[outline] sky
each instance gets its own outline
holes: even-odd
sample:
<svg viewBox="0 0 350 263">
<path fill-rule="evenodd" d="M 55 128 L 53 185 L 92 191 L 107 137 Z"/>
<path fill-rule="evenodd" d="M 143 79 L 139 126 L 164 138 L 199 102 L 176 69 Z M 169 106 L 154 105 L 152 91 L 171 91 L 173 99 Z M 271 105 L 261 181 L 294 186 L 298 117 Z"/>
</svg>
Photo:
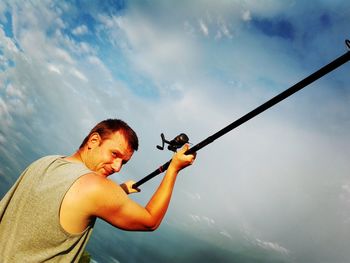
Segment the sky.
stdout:
<svg viewBox="0 0 350 263">
<path fill-rule="evenodd" d="M 1 0 L 0 8 L 0 196 L 4 195 L 25 167 L 42 156 L 53 154 L 71 155 L 77 149 L 85 136 L 96 123 L 107 118 L 122 118 L 138 133 L 141 147 L 122 171 L 110 178 L 119 183 L 129 180 L 139 180 L 171 158 L 172 152 L 156 150 L 162 132 L 169 139 L 186 132 L 192 144 L 196 144 L 346 52 L 345 38 L 349 38 L 350 2 L 345 0 L 271 0 L 259 1 L 249 0 L 135 1 L 119 0 L 81 1 L 49 0 L 39 1 Z M 87 248 L 94 262 L 251 262 L 345 263 L 350 257 L 349 241 L 350 237 L 350 109 L 349 62 L 199 151 L 194 165 L 184 170 L 178 178 L 169 210 L 160 228 L 152 233 L 126 232 L 114 228 L 99 220 Z M 141 186 L 142 192 L 129 197 L 145 205 L 161 180 L 160 175 Z"/>
</svg>

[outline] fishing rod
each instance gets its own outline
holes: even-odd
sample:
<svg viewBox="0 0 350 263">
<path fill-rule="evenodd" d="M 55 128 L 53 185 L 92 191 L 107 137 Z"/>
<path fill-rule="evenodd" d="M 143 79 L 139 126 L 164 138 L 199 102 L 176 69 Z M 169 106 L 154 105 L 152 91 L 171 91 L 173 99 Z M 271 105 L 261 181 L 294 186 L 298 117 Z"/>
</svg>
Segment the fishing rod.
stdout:
<svg viewBox="0 0 350 263">
<path fill-rule="evenodd" d="M 211 143 L 215 140 L 229 132 L 244 123 L 280 102 L 290 96 L 327 74 L 344 64 L 350 60 L 350 40 L 346 39 L 345 43 L 348 49 L 348 51 L 344 54 L 297 83 L 274 97 L 243 116 L 197 144 L 185 152 L 186 155 L 195 153 L 206 146 Z M 165 143 L 169 144 L 168 149 L 172 151 L 175 151 L 183 145 L 188 142 L 188 136 L 182 133 L 170 141 L 166 140 L 163 134 L 161 134 L 162 142 L 162 146 L 157 146 L 158 149 L 162 150 Z M 136 189 L 141 185 L 159 174 L 160 174 L 167 170 L 171 161 L 171 160 L 165 163 L 148 175 L 134 184 L 133 184 L 132 188 Z"/>
</svg>

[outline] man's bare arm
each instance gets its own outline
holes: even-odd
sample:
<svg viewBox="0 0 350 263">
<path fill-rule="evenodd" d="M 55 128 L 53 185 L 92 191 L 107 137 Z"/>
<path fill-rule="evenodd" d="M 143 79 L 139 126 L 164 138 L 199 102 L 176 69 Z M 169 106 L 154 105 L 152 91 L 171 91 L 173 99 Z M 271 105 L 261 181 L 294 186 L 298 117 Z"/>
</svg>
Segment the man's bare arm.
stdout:
<svg viewBox="0 0 350 263">
<path fill-rule="evenodd" d="M 97 180 L 102 179 L 95 186 L 92 196 L 92 207 L 91 207 L 93 215 L 101 218 L 113 225 L 119 228 L 132 231 L 152 231 L 158 228 L 168 208 L 178 172 L 185 167 L 193 163 L 195 157 L 192 155 L 184 155 L 189 145 L 185 145 L 179 152 L 175 154 L 161 183 L 156 191 L 146 206 L 147 207 L 143 207 L 127 197 L 126 193 L 124 191 L 120 186 L 115 184 L 111 181 L 100 178 L 96 178 Z"/>
</svg>

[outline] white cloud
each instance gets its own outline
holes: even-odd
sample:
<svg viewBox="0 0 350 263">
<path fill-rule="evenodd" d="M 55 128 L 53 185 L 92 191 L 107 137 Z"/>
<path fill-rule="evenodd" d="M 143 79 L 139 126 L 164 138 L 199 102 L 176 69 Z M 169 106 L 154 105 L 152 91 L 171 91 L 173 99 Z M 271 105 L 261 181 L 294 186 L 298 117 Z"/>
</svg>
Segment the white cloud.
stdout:
<svg viewBox="0 0 350 263">
<path fill-rule="evenodd" d="M 202 223 L 209 227 L 213 227 L 215 224 L 215 220 L 212 218 L 210 218 L 206 216 L 196 215 L 191 214 L 188 216 L 190 216 L 192 220 L 196 223 Z"/>
<path fill-rule="evenodd" d="M 53 47 L 52 50 L 54 52 L 53 55 L 57 56 L 58 59 L 63 61 L 65 63 L 70 64 L 74 64 L 74 60 L 70 54 L 67 51 L 57 47 Z"/>
<path fill-rule="evenodd" d="M 94 71 L 100 76 L 104 76 L 104 79 L 108 81 L 113 81 L 113 77 L 111 72 L 109 69 L 98 57 L 94 56 L 89 56 L 87 59 L 87 61 L 92 65 L 90 66 L 94 67 Z"/>
<path fill-rule="evenodd" d="M 87 26 L 85 25 L 81 25 L 79 26 L 74 29 L 73 29 L 72 33 L 75 35 L 78 35 L 79 36 L 87 34 L 89 31 Z"/>
<path fill-rule="evenodd" d="M 201 198 L 200 194 L 198 193 L 193 193 L 186 191 L 185 192 L 182 188 L 182 192 L 189 198 L 193 200 L 200 200 Z"/>
<path fill-rule="evenodd" d="M 194 215 L 190 214 L 191 219 L 195 222 L 200 222 L 201 221 L 200 216 L 196 215 Z"/>
<path fill-rule="evenodd" d="M 86 42 L 78 42 L 66 35 L 63 34 L 61 30 L 56 30 L 55 33 L 55 45 L 60 46 L 64 46 L 67 51 L 72 53 L 72 55 L 81 55 L 79 56 L 86 55 L 92 55 L 96 54 L 96 51 L 93 46 Z"/>
<path fill-rule="evenodd" d="M 111 262 L 116 263 L 120 263 L 120 261 L 113 257 L 110 257 Z"/>
<path fill-rule="evenodd" d="M 341 187 L 342 189 L 348 193 L 350 193 L 350 185 L 348 184 L 343 184 Z"/>
<path fill-rule="evenodd" d="M 257 245 L 265 249 L 275 250 L 276 251 L 283 254 L 288 254 L 290 253 L 288 249 L 285 248 L 277 243 L 269 242 L 270 241 L 265 241 L 258 239 L 254 240 L 256 241 Z"/>
<path fill-rule="evenodd" d="M 252 34 L 248 27 L 240 27 L 242 22 L 251 20 L 255 14 L 270 15 L 286 12 L 293 2 L 269 1 L 262 5 L 254 1 L 205 1 L 201 4 L 193 1 L 181 5 L 187 12 L 167 15 L 167 19 L 161 21 L 157 12 L 145 15 L 140 8 L 115 17 L 98 16 L 104 25 L 95 25 L 99 32 L 96 38 L 104 38 L 103 30 L 111 39 L 116 56 L 110 59 L 120 61 L 119 53 L 127 57 L 128 62 L 113 70 L 123 73 L 120 82 L 102 57 L 98 57 L 99 46 L 93 42 L 79 42 L 68 37 L 63 33 L 70 28 L 47 6 L 38 13 L 26 4 L 28 15 L 18 9 L 14 10 L 14 39 L 7 38 L 0 28 L 0 46 L 4 53 L 1 61 L 15 60 L 15 67 L 0 73 L 1 85 L 10 82 L 6 95 L 15 99 L 0 97 L 1 128 L 7 132 L 0 135 L 9 139 L 15 131 L 24 136 L 13 139 L 24 144 L 9 155 L 13 158 L 30 143 L 25 137 L 30 134 L 30 139 L 39 141 L 36 149 L 41 153 L 52 151 L 70 151 L 97 120 L 105 117 L 118 116 L 132 123 L 140 134 L 142 147 L 126 176 L 139 178 L 145 170 L 152 169 L 168 155 L 153 150 L 161 132 L 174 136 L 181 132 L 189 133 L 191 142 L 196 143 L 261 103 L 305 74 L 305 68 L 312 69 L 314 65 L 308 64 L 294 52 L 297 47 Z M 349 140 L 347 131 L 349 127 L 346 98 L 348 93 L 345 86 L 329 78 L 312 89 L 308 89 L 252 120 L 198 153 L 196 164 L 182 172 L 187 175 L 180 178 L 178 187 L 184 195 L 175 195 L 173 199 L 184 204 L 171 209 L 176 216 L 185 218 L 194 225 L 189 231 L 205 233 L 201 237 L 214 243 L 220 239 L 231 250 L 234 241 L 239 242 L 245 237 L 240 230 L 244 224 L 253 225 L 258 235 L 250 235 L 248 240 L 263 249 L 283 254 L 300 252 L 298 246 L 319 228 L 326 229 L 321 241 L 330 240 L 339 247 L 350 236 L 343 229 L 343 221 L 350 216 L 347 204 L 349 187 L 346 179 L 348 175 Z M 136 98 L 128 90 L 129 81 L 140 75 L 146 76 L 139 86 L 155 84 L 160 98 Z M 331 250 L 320 243 L 308 245 L 320 254 L 331 254 Z M 324 49 L 328 56 L 334 56 L 332 49 Z M 217 37 L 216 42 L 199 34 Z M 343 89 L 344 96 L 332 95 Z M 288 230 L 300 226 L 300 232 Z M 336 91 L 326 92 L 331 87 L 337 87 Z M 54 35 L 46 35 L 48 27 Z M 329 130 L 330 124 L 339 128 Z M 268 237 L 272 242 L 256 236 Z M 341 216 L 332 216 L 341 210 Z M 41 15 L 46 17 L 41 25 Z M 324 106 L 314 108 L 315 103 Z M 340 255 L 347 256 L 345 249 Z M 56 137 L 56 146 L 51 137 Z M 204 28 L 199 29 L 200 20 Z M 346 82 L 340 74 L 336 76 Z M 6 94 L 4 86 L 0 91 Z M 340 239 L 338 232 L 344 233 Z M 280 244 L 288 244 L 287 249 Z"/>
<path fill-rule="evenodd" d="M 209 30 L 208 28 L 202 19 L 201 19 L 197 22 L 199 23 L 200 31 L 206 36 L 210 35 L 209 34 Z"/>
<path fill-rule="evenodd" d="M 4 115 L 9 115 L 8 105 L 7 107 L 7 105 L 1 97 L 0 98 L 0 115 L 4 117 L 6 116 Z"/>
<path fill-rule="evenodd" d="M 6 141 L 6 139 L 4 135 L 0 133 L 0 144 L 4 144 Z M 0 172 L 1 174 L 1 170 Z"/>
<path fill-rule="evenodd" d="M 4 2 L 0 2 L 0 21 L 4 22 L 4 23 L 8 22 L 5 15 L 5 11 L 7 10 L 6 3 Z"/>
<path fill-rule="evenodd" d="M 11 83 L 7 85 L 7 87 L 6 91 L 7 95 L 11 97 L 15 97 L 19 99 L 24 99 L 24 96 L 20 89 L 16 89 Z"/>
<path fill-rule="evenodd" d="M 60 75 L 62 74 L 58 66 L 51 64 L 49 64 L 48 67 L 49 70 Z"/>
<path fill-rule="evenodd" d="M 71 74 L 72 74 L 81 80 L 85 82 L 88 82 L 88 78 L 81 72 L 75 68 L 71 68 L 71 71 L 70 69 Z"/>
<path fill-rule="evenodd" d="M 220 232 L 220 234 L 230 239 L 231 240 L 233 240 L 233 238 L 231 234 L 225 230 L 224 230 Z"/>
<path fill-rule="evenodd" d="M 284 1 L 274 0 L 259 1 L 251 0 L 246 0 L 242 1 L 242 7 L 246 9 L 246 10 L 250 10 L 251 13 L 255 13 L 260 15 L 263 16 L 272 16 L 279 13 L 282 13 L 294 6 L 295 6 L 296 2 L 295 0 L 288 0 Z"/>
<path fill-rule="evenodd" d="M 228 26 L 224 20 L 220 18 L 219 20 L 218 18 L 218 29 L 217 34 L 215 38 L 218 39 L 223 38 L 221 37 L 226 37 L 230 39 L 233 37 L 228 27 Z"/>
<path fill-rule="evenodd" d="M 18 52 L 18 49 L 15 44 L 10 38 L 6 37 L 5 33 L 2 27 L 0 27 L 0 39 L 1 39 L 0 43 L 0 47 L 5 51 L 7 55 L 11 54 L 13 52 Z"/>
<path fill-rule="evenodd" d="M 129 60 L 135 68 L 137 70 L 150 77 L 158 86 L 165 83 L 176 81 L 176 79 L 182 78 L 188 74 L 188 68 L 193 69 L 197 51 L 195 50 L 194 43 L 185 38 L 180 37 L 176 32 L 169 32 L 159 25 L 155 25 L 145 17 L 139 14 L 134 14 L 129 17 L 113 17 L 112 19 L 100 18 L 108 30 L 108 35 L 113 37 L 112 42 L 119 43 L 124 50 Z"/>
<path fill-rule="evenodd" d="M 249 10 L 246 10 L 242 12 L 242 17 L 243 21 L 249 21 L 253 18 L 251 18 L 251 14 Z"/>
</svg>

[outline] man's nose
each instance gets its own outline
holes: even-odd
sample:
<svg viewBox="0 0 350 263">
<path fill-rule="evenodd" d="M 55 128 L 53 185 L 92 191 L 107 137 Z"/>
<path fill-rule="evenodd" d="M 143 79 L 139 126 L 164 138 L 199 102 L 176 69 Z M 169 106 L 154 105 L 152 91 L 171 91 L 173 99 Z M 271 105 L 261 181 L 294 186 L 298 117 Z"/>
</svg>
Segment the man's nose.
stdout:
<svg viewBox="0 0 350 263">
<path fill-rule="evenodd" d="M 112 169 L 113 167 L 114 172 L 119 172 L 122 166 L 122 160 L 120 159 L 115 159 L 112 164 Z"/>
</svg>

